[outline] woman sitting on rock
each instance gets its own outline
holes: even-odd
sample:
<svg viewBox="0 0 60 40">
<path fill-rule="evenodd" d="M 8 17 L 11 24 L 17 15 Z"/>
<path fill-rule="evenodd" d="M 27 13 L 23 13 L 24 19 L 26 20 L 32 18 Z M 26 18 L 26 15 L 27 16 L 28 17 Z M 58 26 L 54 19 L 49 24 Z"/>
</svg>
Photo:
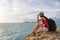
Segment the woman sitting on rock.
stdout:
<svg viewBox="0 0 60 40">
<path fill-rule="evenodd" d="M 37 25 L 34 29 L 32 33 L 35 33 L 39 31 L 48 31 L 49 25 L 48 26 L 48 21 L 45 17 L 43 12 L 40 12 L 37 16 Z M 38 30 L 39 29 L 41 30 Z"/>
</svg>

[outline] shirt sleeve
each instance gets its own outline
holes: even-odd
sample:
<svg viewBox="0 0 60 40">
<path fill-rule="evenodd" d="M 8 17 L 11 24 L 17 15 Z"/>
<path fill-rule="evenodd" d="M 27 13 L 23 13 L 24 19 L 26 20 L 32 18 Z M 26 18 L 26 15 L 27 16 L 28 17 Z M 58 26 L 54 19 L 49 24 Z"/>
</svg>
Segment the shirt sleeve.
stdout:
<svg viewBox="0 0 60 40">
<path fill-rule="evenodd" d="M 47 26 L 49 28 L 48 22 L 45 18 L 44 22 L 45 26 Z"/>
</svg>

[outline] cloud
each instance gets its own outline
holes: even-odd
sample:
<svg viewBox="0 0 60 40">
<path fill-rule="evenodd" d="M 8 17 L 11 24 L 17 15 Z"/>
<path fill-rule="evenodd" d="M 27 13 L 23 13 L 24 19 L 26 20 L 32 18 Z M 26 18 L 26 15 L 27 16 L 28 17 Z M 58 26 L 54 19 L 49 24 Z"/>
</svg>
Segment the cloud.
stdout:
<svg viewBox="0 0 60 40">
<path fill-rule="evenodd" d="M 0 0 L 0 22 L 20 22 L 24 21 L 25 18 L 25 22 L 27 19 L 28 21 L 34 19 L 32 20 L 36 19 L 37 14 L 41 11 L 43 11 L 47 17 L 56 17 L 56 18 L 59 17 L 60 17 L 60 16 L 58 16 L 60 12 L 60 4 L 59 6 L 60 2 L 59 0 L 44 0 L 46 1 L 42 0 Z M 53 15 L 54 15 L 55 16 L 53 16 Z"/>
</svg>

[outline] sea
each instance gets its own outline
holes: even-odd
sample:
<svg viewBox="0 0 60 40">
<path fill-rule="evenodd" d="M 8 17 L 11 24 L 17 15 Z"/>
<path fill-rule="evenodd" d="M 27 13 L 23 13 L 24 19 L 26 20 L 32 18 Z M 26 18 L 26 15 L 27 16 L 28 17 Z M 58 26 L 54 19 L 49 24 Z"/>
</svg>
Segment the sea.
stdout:
<svg viewBox="0 0 60 40">
<path fill-rule="evenodd" d="M 0 23 L 0 40 L 24 40 L 25 37 L 32 32 L 32 31 L 36 25 L 36 22 L 26 22 L 24 23 Z M 56 22 L 57 26 L 57 29 L 60 29 L 60 22 Z"/>
</svg>

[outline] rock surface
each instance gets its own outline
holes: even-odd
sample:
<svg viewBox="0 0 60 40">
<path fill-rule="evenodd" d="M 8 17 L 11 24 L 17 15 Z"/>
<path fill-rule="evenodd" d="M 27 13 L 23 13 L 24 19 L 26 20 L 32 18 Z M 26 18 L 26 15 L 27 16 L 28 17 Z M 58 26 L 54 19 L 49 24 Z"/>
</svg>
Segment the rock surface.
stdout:
<svg viewBox="0 0 60 40">
<path fill-rule="evenodd" d="M 56 31 L 57 32 L 42 32 L 36 33 L 35 37 L 33 33 L 32 33 L 26 36 L 24 40 L 60 40 L 60 32 Z"/>
</svg>

